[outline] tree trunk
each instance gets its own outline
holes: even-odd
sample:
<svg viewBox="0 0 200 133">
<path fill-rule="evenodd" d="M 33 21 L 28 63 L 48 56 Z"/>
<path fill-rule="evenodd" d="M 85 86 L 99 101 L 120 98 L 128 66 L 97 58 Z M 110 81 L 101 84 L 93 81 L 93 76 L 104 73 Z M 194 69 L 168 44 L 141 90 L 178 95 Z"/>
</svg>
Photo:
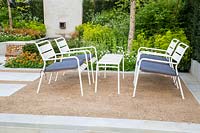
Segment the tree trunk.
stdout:
<svg viewBox="0 0 200 133">
<path fill-rule="evenodd" d="M 7 0 L 8 9 L 9 21 L 9 28 L 12 29 L 13 28 L 12 17 L 10 4 L 9 0 Z"/>
<path fill-rule="evenodd" d="M 135 18 L 136 4 L 135 0 L 130 0 L 130 5 L 131 3 L 130 10 L 130 25 L 129 29 L 128 44 L 128 53 L 130 53 L 132 46 L 132 42 L 134 38 L 135 30 Z"/>
<path fill-rule="evenodd" d="M 175 10 L 175 14 L 176 16 L 179 6 L 180 0 L 177 0 L 176 8 Z"/>
</svg>

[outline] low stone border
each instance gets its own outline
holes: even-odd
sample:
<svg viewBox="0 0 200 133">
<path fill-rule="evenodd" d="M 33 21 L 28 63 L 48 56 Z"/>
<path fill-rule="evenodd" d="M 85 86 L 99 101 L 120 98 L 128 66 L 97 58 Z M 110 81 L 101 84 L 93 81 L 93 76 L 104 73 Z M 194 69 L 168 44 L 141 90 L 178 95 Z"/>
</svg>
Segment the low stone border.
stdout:
<svg viewBox="0 0 200 133">
<path fill-rule="evenodd" d="M 27 131 L 31 132 L 36 133 L 40 132 L 41 133 L 61 131 L 64 132 L 83 132 L 108 132 L 115 133 L 124 132 L 128 133 L 135 132 L 141 133 L 146 132 L 160 132 L 158 133 L 166 132 L 170 132 L 199 133 L 200 129 L 200 124 L 188 123 L 167 122 L 163 121 L 138 120 L 124 119 L 101 118 L 87 117 L 83 117 L 63 116 L 41 115 L 35 115 L 15 114 L 0 114 L 0 123 L 1 131 L 5 131 L 8 133 L 9 130 L 17 132 Z"/>
</svg>

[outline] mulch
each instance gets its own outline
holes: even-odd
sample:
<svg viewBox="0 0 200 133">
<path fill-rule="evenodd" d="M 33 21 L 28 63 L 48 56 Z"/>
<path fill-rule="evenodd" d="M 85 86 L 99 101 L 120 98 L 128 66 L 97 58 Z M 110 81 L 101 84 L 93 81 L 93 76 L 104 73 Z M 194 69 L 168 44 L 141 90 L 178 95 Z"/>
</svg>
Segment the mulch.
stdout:
<svg viewBox="0 0 200 133">
<path fill-rule="evenodd" d="M 64 76 L 60 73 L 57 81 L 52 81 L 52 83 L 48 84 L 48 75 L 44 78 L 39 95 L 36 91 L 39 79 L 33 82 L 29 82 L 27 86 L 22 89 L 11 96 L 7 97 L 0 97 L 0 113 L 30 114 L 41 115 L 58 115 L 73 116 L 96 117 L 108 118 L 131 119 L 154 120 L 164 121 L 185 122 L 200 123 L 200 106 L 182 81 L 184 95 L 185 93 L 185 100 L 181 99 L 180 91 L 175 87 L 170 77 L 165 77 L 160 75 L 148 74 L 141 74 L 139 78 L 138 86 L 135 98 L 132 97 L 133 85 L 133 74 L 125 74 L 125 79 L 121 79 L 121 94 L 117 95 L 117 73 L 108 73 L 107 78 L 103 78 L 103 74 L 99 77 L 98 84 L 98 90 L 96 94 L 94 91 L 95 84 L 89 85 L 88 86 L 87 73 L 82 73 L 84 96 L 80 96 L 80 91 L 78 73 L 76 72 L 67 72 Z"/>
</svg>

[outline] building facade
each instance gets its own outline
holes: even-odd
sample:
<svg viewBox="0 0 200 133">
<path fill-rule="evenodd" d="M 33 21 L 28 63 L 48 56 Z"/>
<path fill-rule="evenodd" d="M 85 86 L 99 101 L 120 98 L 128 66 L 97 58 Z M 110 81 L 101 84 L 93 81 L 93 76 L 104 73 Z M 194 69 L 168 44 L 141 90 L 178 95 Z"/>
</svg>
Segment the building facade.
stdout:
<svg viewBox="0 0 200 133">
<path fill-rule="evenodd" d="M 83 14 L 82 0 L 43 0 L 44 12 L 44 23 L 46 27 L 46 36 L 49 37 L 56 37 L 61 36 L 70 37 L 71 34 L 75 31 L 75 27 L 81 24 L 82 24 L 82 14 Z"/>
</svg>

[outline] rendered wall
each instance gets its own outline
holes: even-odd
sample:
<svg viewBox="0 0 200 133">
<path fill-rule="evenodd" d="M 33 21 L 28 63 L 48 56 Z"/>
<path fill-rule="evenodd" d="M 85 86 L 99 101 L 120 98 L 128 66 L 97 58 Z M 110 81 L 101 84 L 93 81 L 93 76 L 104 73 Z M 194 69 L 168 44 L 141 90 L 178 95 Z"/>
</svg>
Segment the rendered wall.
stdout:
<svg viewBox="0 0 200 133">
<path fill-rule="evenodd" d="M 44 8 L 44 21 L 47 31 L 46 35 L 48 36 L 46 37 L 55 37 L 60 36 L 62 35 L 67 37 L 68 36 L 73 32 L 75 31 L 75 27 L 81 24 L 82 24 L 82 0 L 43 0 Z M 60 22 L 66 22 L 66 29 L 61 29 L 59 25 Z"/>
<path fill-rule="evenodd" d="M 194 60 L 192 60 L 191 65 L 191 67 L 190 71 L 193 76 L 199 81 L 200 81 L 200 63 L 198 61 Z"/>
</svg>

